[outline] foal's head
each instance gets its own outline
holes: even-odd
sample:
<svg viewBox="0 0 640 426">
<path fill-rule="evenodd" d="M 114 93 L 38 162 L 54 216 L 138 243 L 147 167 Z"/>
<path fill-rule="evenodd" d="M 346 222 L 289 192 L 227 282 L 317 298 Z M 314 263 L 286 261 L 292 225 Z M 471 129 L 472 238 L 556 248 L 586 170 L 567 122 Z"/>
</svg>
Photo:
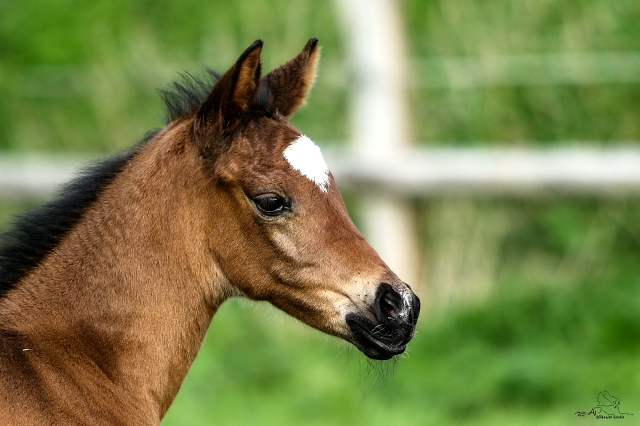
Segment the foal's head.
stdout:
<svg viewBox="0 0 640 426">
<path fill-rule="evenodd" d="M 302 105 L 313 83 L 318 56 L 317 39 L 311 39 L 297 57 L 262 77 L 260 70 L 261 41 L 254 42 L 215 84 L 204 102 L 190 115 L 177 120 L 188 125 L 190 138 L 197 147 L 210 179 L 209 189 L 211 250 L 224 275 L 237 292 L 256 300 L 266 300 L 309 325 L 349 341 L 371 358 L 386 359 L 403 352 L 414 332 L 420 305 L 418 298 L 386 265 L 358 231 L 350 219 L 335 183 L 317 146 L 286 119 Z"/>
</svg>

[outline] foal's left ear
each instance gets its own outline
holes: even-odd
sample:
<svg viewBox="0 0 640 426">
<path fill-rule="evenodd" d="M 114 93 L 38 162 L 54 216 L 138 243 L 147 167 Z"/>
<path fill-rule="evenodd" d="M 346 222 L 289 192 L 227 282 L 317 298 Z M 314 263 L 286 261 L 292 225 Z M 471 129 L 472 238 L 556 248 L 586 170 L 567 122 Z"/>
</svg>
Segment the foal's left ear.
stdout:
<svg viewBox="0 0 640 426">
<path fill-rule="evenodd" d="M 263 103 L 286 116 L 291 115 L 303 105 L 316 77 L 316 71 L 319 55 L 318 38 L 311 38 L 300 53 L 296 57 L 279 67 L 274 69 L 261 79 L 257 96 L 257 102 Z"/>
<path fill-rule="evenodd" d="M 197 142 L 202 151 L 212 155 L 217 154 L 211 150 L 224 152 L 224 147 L 211 146 L 214 136 L 234 126 L 243 113 L 249 109 L 249 104 L 256 94 L 261 73 L 260 52 L 263 44 L 261 40 L 257 40 L 245 50 L 236 62 L 215 84 L 207 97 L 196 113 L 194 124 L 194 130 Z"/>
</svg>

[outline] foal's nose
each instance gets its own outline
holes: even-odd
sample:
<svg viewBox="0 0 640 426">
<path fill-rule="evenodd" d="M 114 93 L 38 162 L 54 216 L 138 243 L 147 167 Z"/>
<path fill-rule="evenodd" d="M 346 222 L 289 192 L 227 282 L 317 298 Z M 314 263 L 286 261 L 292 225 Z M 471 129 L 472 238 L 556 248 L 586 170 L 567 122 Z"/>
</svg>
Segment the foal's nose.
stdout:
<svg viewBox="0 0 640 426">
<path fill-rule="evenodd" d="M 381 323 L 388 324 L 396 323 L 398 325 L 407 324 L 413 326 L 416 324 L 420 309 L 420 302 L 418 298 L 407 284 L 403 284 L 402 294 L 397 291 L 388 283 L 382 283 L 378 288 L 374 304 L 374 311 L 377 318 Z"/>
</svg>

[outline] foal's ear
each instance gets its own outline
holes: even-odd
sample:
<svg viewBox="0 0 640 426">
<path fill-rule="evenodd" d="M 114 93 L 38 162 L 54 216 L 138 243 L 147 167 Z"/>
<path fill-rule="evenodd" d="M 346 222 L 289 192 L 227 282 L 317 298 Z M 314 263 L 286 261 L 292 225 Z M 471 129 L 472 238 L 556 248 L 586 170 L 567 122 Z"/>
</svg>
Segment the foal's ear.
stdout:
<svg viewBox="0 0 640 426">
<path fill-rule="evenodd" d="M 213 136 L 220 133 L 229 127 L 233 126 L 244 111 L 248 110 L 250 102 L 256 94 L 261 73 L 260 55 L 263 43 L 261 40 L 257 40 L 244 51 L 236 62 L 215 84 L 210 93 L 197 111 L 194 124 L 194 129 L 197 142 L 203 150 L 210 150 Z"/>
<path fill-rule="evenodd" d="M 282 115 L 289 116 L 305 103 L 306 98 L 315 80 L 320 48 L 317 46 L 318 38 L 311 38 L 303 49 L 296 57 L 279 67 L 274 69 L 261 79 L 257 98 L 258 102 L 264 103 L 272 109 L 279 111 Z"/>
</svg>

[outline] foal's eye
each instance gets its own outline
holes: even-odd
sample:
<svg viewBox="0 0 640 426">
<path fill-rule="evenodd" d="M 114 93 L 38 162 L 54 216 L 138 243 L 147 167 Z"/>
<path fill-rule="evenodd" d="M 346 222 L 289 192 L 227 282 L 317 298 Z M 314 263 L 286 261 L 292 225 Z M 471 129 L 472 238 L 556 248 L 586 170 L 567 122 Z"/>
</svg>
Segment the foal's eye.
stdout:
<svg viewBox="0 0 640 426">
<path fill-rule="evenodd" d="M 266 215 L 271 216 L 276 216 L 281 214 L 290 209 L 285 200 L 281 197 L 277 195 L 273 194 L 269 194 L 254 198 L 253 200 L 257 207 L 260 212 Z"/>
</svg>

